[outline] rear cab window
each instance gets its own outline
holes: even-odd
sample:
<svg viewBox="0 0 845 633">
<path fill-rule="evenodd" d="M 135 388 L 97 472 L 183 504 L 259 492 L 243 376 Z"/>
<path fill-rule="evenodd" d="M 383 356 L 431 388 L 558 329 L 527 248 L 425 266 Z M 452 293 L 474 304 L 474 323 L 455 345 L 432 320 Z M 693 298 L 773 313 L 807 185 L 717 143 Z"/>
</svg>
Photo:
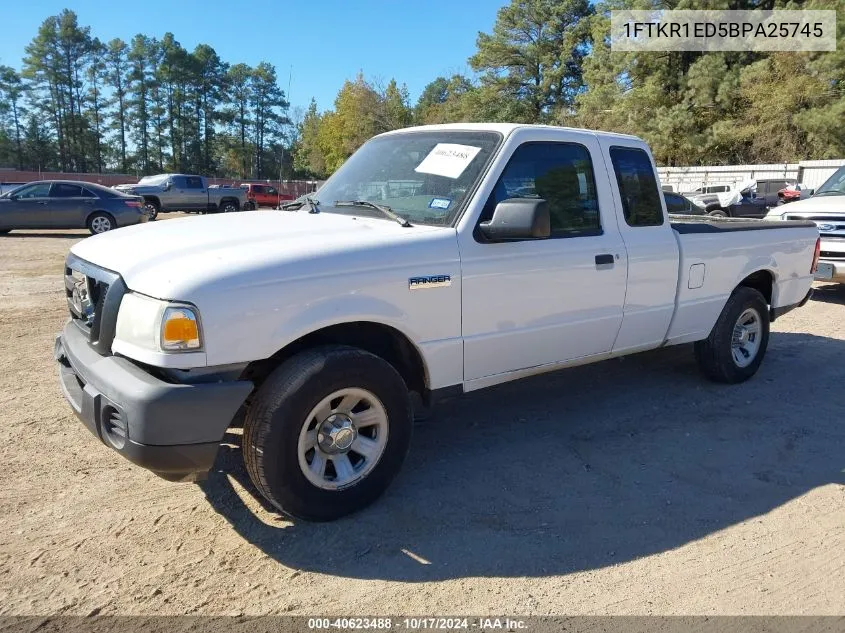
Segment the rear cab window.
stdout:
<svg viewBox="0 0 845 633">
<path fill-rule="evenodd" d="M 644 150 L 634 147 L 612 146 L 609 151 L 617 183 L 625 220 L 630 227 L 660 226 L 665 222 L 660 199 L 661 194 L 650 158 Z"/>
<path fill-rule="evenodd" d="M 684 197 L 672 193 L 664 192 L 664 197 L 666 204 L 668 213 L 685 214 L 689 209 L 689 203 Z"/>
</svg>

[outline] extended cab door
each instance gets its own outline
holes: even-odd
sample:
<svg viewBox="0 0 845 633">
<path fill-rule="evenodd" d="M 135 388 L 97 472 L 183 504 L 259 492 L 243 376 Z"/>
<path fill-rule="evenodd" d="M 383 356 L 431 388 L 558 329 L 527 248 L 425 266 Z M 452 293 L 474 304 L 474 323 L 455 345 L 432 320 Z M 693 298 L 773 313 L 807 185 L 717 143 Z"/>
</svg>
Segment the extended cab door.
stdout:
<svg viewBox="0 0 845 633">
<path fill-rule="evenodd" d="M 508 138 L 480 193 L 484 208 L 470 210 L 458 225 L 462 267 L 462 299 L 465 388 L 481 387 L 507 379 L 508 373 L 609 353 L 619 330 L 625 298 L 627 258 L 614 211 L 609 176 L 595 135 L 585 132 L 525 128 L 515 130 Z M 550 205 L 551 238 L 493 243 L 486 242 L 477 229 L 478 223 L 490 219 L 497 203 L 513 197 L 543 198 Z"/>
<path fill-rule="evenodd" d="M 599 137 L 613 182 L 612 192 L 616 202 L 618 226 L 624 240 L 628 258 L 627 284 L 622 325 L 613 347 L 613 354 L 621 354 L 658 347 L 664 341 L 674 314 L 679 270 L 679 250 L 675 234 L 668 221 L 654 163 L 645 143 L 637 139 L 607 135 Z"/>
</svg>

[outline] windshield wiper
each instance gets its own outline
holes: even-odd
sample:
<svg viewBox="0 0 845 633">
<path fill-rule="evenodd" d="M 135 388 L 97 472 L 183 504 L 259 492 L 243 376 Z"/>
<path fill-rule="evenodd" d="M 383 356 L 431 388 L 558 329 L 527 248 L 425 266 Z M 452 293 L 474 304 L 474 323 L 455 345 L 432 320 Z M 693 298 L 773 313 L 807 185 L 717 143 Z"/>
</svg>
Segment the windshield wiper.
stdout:
<svg viewBox="0 0 845 633">
<path fill-rule="evenodd" d="M 395 221 L 404 227 L 411 227 L 412 225 L 408 220 L 398 215 L 388 206 L 374 203 L 370 201 L 358 200 L 349 200 L 347 201 L 336 201 L 333 206 L 338 207 L 367 207 L 377 210 L 389 218 Z"/>
<path fill-rule="evenodd" d="M 298 210 L 307 204 L 309 208 L 310 213 L 319 213 L 319 201 L 316 200 L 309 196 L 304 196 L 304 197 L 285 204 L 281 205 L 281 210 Z"/>
<path fill-rule="evenodd" d="M 830 190 L 826 191 L 820 192 L 815 193 L 812 197 L 816 197 L 828 195 L 845 195 L 845 192 L 842 192 L 834 190 Z"/>
</svg>

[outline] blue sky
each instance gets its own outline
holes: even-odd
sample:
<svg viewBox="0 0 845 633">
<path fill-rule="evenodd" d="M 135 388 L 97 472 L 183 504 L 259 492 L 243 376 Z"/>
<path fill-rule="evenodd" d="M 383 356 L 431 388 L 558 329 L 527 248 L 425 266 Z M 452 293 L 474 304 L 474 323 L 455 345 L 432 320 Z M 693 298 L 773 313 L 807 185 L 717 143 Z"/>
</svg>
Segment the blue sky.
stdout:
<svg viewBox="0 0 845 633">
<path fill-rule="evenodd" d="M 332 108 L 334 97 L 344 80 L 363 70 L 368 79 L 381 79 L 385 85 L 392 77 L 407 84 L 413 102 L 427 83 L 439 75 L 470 71 L 466 59 L 474 52 L 477 31 L 491 31 L 497 11 L 507 0 L 243 0 L 145 0 L 124 2 L 112 0 L 5 0 L 0 11 L 0 63 L 19 68 L 25 47 L 35 35 L 42 20 L 68 7 L 78 13 L 80 24 L 90 26 L 93 35 L 106 41 L 117 36 L 127 41 L 138 32 L 159 38 L 169 30 L 183 46 L 191 51 L 199 42 L 211 45 L 226 62 L 255 64 L 263 59 L 275 65 L 283 88 L 287 91 L 288 79 L 292 67 L 290 98 L 293 105 L 306 106 L 313 95 L 320 109 Z"/>
</svg>

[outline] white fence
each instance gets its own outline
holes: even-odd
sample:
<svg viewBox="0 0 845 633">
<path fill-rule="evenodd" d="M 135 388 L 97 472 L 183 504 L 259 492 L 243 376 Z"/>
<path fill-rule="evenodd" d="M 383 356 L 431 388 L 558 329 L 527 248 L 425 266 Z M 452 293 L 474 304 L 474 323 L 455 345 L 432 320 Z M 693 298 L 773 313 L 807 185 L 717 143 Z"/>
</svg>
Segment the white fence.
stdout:
<svg viewBox="0 0 845 633">
<path fill-rule="evenodd" d="M 841 166 L 845 165 L 845 159 L 835 159 L 834 160 L 802 161 L 797 163 L 745 165 L 672 167 L 658 167 L 662 185 L 670 185 L 674 191 L 683 193 L 692 191 L 702 186 L 719 184 L 732 185 L 751 179 L 792 179 L 811 188 L 817 188 Z"/>
</svg>

